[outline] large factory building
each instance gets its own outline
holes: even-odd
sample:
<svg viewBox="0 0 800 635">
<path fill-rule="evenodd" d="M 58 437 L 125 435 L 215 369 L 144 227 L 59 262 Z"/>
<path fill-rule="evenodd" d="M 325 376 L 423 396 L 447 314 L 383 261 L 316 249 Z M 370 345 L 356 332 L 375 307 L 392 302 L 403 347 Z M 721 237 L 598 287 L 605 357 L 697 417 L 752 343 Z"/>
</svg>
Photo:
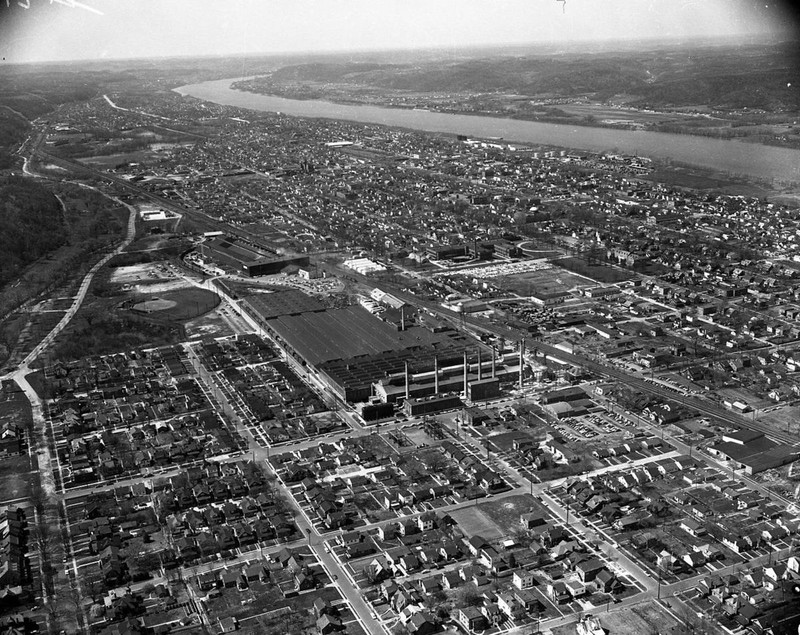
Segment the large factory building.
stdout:
<svg viewBox="0 0 800 635">
<path fill-rule="evenodd" d="M 309 262 L 308 256 L 298 255 L 280 255 L 276 252 L 264 246 L 236 237 L 224 235 L 217 235 L 209 237 L 199 245 L 199 252 L 204 259 L 210 260 L 220 265 L 230 267 L 243 275 L 250 277 L 280 273 L 287 265 L 307 266 Z"/>
<path fill-rule="evenodd" d="M 394 403 L 404 400 L 451 394 L 464 395 L 473 402 L 498 396 L 501 382 L 518 382 L 520 364 L 516 355 L 502 356 L 486 345 L 453 329 L 443 329 L 440 323 L 409 326 L 384 321 L 358 305 L 335 309 L 315 310 L 277 315 L 262 304 L 271 301 L 271 294 L 265 294 L 260 309 L 251 303 L 248 308 L 262 314 L 254 316 L 289 355 L 306 368 L 344 402 Z"/>
</svg>

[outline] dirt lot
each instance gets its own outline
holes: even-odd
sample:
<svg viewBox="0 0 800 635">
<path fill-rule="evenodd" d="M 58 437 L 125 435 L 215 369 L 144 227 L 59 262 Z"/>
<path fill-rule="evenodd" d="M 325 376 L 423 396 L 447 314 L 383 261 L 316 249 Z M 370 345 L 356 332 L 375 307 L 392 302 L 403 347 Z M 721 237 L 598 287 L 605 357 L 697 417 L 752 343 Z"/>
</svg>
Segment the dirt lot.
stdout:
<svg viewBox="0 0 800 635">
<path fill-rule="evenodd" d="M 777 432 L 800 432 L 800 408 L 796 406 L 784 406 L 769 412 L 758 412 L 758 417 L 759 423 L 768 425 Z"/>
<path fill-rule="evenodd" d="M 111 283 L 124 284 L 141 284 L 154 283 L 166 280 L 172 280 L 176 276 L 168 271 L 164 271 L 163 265 L 158 263 L 144 263 L 134 265 L 117 267 L 112 272 L 110 279 Z"/>
<path fill-rule="evenodd" d="M 629 609 L 600 614 L 596 615 L 607 632 L 619 635 L 647 635 L 666 634 L 682 632 L 680 629 L 682 625 L 665 610 L 655 603 L 639 604 Z"/>
</svg>

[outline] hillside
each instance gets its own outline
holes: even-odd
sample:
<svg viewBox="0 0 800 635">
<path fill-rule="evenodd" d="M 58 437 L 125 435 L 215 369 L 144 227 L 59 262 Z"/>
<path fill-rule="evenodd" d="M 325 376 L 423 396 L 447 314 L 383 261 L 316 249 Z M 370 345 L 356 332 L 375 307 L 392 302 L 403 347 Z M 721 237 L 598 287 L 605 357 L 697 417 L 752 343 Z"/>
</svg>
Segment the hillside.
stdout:
<svg viewBox="0 0 800 635">
<path fill-rule="evenodd" d="M 583 97 L 602 102 L 623 100 L 629 106 L 658 108 L 702 105 L 722 109 L 760 109 L 770 112 L 800 110 L 800 78 L 795 61 L 795 52 L 785 45 L 753 47 L 712 47 L 666 51 L 662 50 L 598 54 L 524 55 L 471 59 L 449 62 L 441 60 L 414 64 L 340 63 L 312 63 L 286 66 L 268 75 L 264 82 L 275 85 L 302 82 L 322 84 L 346 84 L 357 87 L 421 93 L 446 92 L 502 92 L 539 98 L 564 99 Z"/>
<path fill-rule="evenodd" d="M 67 238 L 61 206 L 56 198 L 49 190 L 30 179 L 14 177 L 0 180 L 0 288 L 12 280 L 28 265 L 64 244 Z"/>
</svg>

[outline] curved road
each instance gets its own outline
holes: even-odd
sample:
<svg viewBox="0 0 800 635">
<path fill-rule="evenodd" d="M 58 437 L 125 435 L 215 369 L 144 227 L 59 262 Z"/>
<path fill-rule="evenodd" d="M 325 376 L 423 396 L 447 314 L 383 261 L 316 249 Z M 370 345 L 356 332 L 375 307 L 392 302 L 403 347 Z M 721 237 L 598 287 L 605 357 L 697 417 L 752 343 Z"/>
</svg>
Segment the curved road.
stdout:
<svg viewBox="0 0 800 635">
<path fill-rule="evenodd" d="M 79 310 L 95 275 L 110 259 L 123 251 L 132 241 L 135 235 L 136 209 L 117 198 L 104 193 L 96 188 L 83 186 L 94 190 L 121 205 L 129 209 L 129 217 L 126 237 L 116 248 L 108 253 L 90 269 L 84 278 L 73 302 L 62 318 L 56 325 L 28 355 L 23 359 L 17 370 L 0 377 L 0 379 L 8 379 L 18 377 L 20 373 L 28 373 L 29 365 L 38 358 L 41 354 L 67 325 Z"/>
</svg>

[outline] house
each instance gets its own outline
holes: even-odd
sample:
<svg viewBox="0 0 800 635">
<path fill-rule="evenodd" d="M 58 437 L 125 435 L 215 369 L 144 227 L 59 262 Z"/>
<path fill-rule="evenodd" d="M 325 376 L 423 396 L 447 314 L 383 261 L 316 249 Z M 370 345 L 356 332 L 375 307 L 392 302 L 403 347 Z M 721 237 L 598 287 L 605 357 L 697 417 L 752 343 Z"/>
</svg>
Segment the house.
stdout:
<svg viewBox="0 0 800 635">
<path fill-rule="evenodd" d="M 294 586 L 296 591 L 304 591 L 316 588 L 316 582 L 313 573 L 310 569 L 305 568 L 294 573 Z"/>
<path fill-rule="evenodd" d="M 447 561 L 456 560 L 461 556 L 461 552 L 457 545 L 453 542 L 450 541 L 443 543 L 439 550 L 439 551 L 443 559 Z"/>
<path fill-rule="evenodd" d="M 418 517 L 417 521 L 419 530 L 423 532 L 432 530 L 436 527 L 437 521 L 437 515 L 433 512 L 425 512 Z"/>
<path fill-rule="evenodd" d="M 753 587 L 761 587 L 763 583 L 763 569 L 760 567 L 756 567 L 751 569 L 744 575 L 744 579 L 747 583 Z"/>
<path fill-rule="evenodd" d="M 694 519 L 684 519 L 679 525 L 681 529 L 682 529 L 691 535 L 697 537 L 705 533 L 705 528 L 701 523 Z"/>
<path fill-rule="evenodd" d="M 409 553 L 402 556 L 397 560 L 396 566 L 404 576 L 412 572 L 420 568 L 420 564 L 418 558 L 413 554 Z"/>
<path fill-rule="evenodd" d="M 682 560 L 688 565 L 694 569 L 696 569 L 702 566 L 706 563 L 706 559 L 702 552 L 688 552 L 682 556 Z"/>
<path fill-rule="evenodd" d="M 763 568 L 763 572 L 765 581 L 768 580 L 775 582 L 782 580 L 785 576 L 787 571 L 787 566 L 782 563 L 777 564 L 772 564 Z"/>
<path fill-rule="evenodd" d="M 420 591 L 424 594 L 429 595 L 441 589 L 440 580 L 435 576 L 424 578 L 419 580 L 418 583 Z"/>
<path fill-rule="evenodd" d="M 766 527 L 762 530 L 761 535 L 764 541 L 772 543 L 782 539 L 788 536 L 788 533 L 786 529 L 780 526 L 775 526 L 773 527 Z"/>
<path fill-rule="evenodd" d="M 317 619 L 326 614 L 334 616 L 338 613 L 337 609 L 332 606 L 329 601 L 321 597 L 315 599 L 313 606 L 315 615 Z"/>
<path fill-rule="evenodd" d="M 419 550 L 418 557 L 420 561 L 426 564 L 433 564 L 439 561 L 442 557 L 441 553 L 434 548 L 429 547 Z"/>
<path fill-rule="evenodd" d="M 464 542 L 470 554 L 474 557 L 478 557 L 480 552 L 483 547 L 489 546 L 485 539 L 480 536 L 476 534 L 467 539 L 464 539 Z"/>
<path fill-rule="evenodd" d="M 572 596 L 564 583 L 560 581 L 555 582 L 547 585 L 547 596 L 557 604 L 562 604 L 571 600 Z"/>
<path fill-rule="evenodd" d="M 260 563 L 254 563 L 244 568 L 243 574 L 248 583 L 262 580 L 264 572 L 264 566 Z"/>
<path fill-rule="evenodd" d="M 535 612 L 538 614 L 544 608 L 537 595 L 532 590 L 519 590 L 514 592 L 514 597 L 527 612 Z"/>
<path fill-rule="evenodd" d="M 706 576 L 702 578 L 696 587 L 698 592 L 703 596 L 707 596 L 713 593 L 715 590 L 724 588 L 724 584 L 721 578 L 715 574 L 711 576 Z"/>
<path fill-rule="evenodd" d="M 529 589 L 536 585 L 536 580 L 532 572 L 524 569 L 516 569 L 512 575 L 512 584 L 518 589 Z"/>
<path fill-rule="evenodd" d="M 339 618 L 328 614 L 324 614 L 316 620 L 316 626 L 317 630 L 320 635 L 326 635 L 343 630 L 344 626 Z"/>
<path fill-rule="evenodd" d="M 589 558 L 588 560 L 584 560 L 580 562 L 575 566 L 575 570 L 578 574 L 578 576 L 584 584 L 590 582 L 596 578 L 598 573 L 604 569 L 603 563 L 596 558 Z"/>
<path fill-rule="evenodd" d="M 239 571 L 231 570 L 227 570 L 222 572 L 221 579 L 223 587 L 228 588 L 237 588 L 240 584 L 240 580 L 243 580 L 242 575 Z"/>
<path fill-rule="evenodd" d="M 748 551 L 751 547 L 749 542 L 744 537 L 738 536 L 734 536 L 724 535 L 721 540 L 722 543 L 736 553 L 742 553 Z"/>
<path fill-rule="evenodd" d="M 407 622 L 406 627 L 411 635 L 429 635 L 437 630 L 437 627 L 430 614 L 425 611 L 421 611 L 413 614 L 410 620 Z"/>
<path fill-rule="evenodd" d="M 217 577 L 215 572 L 210 571 L 202 573 L 198 576 L 197 581 L 198 586 L 201 591 L 208 591 L 212 589 L 217 587 L 218 581 Z"/>
<path fill-rule="evenodd" d="M 604 568 L 595 575 L 594 583 L 597 590 L 607 593 L 617 593 L 622 590 L 623 586 L 612 572 Z"/>
<path fill-rule="evenodd" d="M 480 610 L 486 618 L 488 622 L 491 626 L 497 626 L 503 621 L 503 614 L 497 605 L 492 602 L 484 601 L 484 603 Z"/>
<path fill-rule="evenodd" d="M 462 580 L 458 573 L 454 571 L 449 571 L 442 574 L 441 579 L 441 587 L 446 590 L 451 590 L 458 587 L 462 582 Z"/>
<path fill-rule="evenodd" d="M 742 618 L 741 620 L 737 619 L 741 625 L 748 625 L 761 611 L 756 607 L 749 603 L 747 603 L 740 606 L 738 612 L 738 616 Z"/>
<path fill-rule="evenodd" d="M 464 629 L 468 633 L 485 630 L 487 623 L 486 618 L 480 610 L 473 606 L 468 606 L 466 607 L 459 608 L 456 614 L 456 620 Z"/>
<path fill-rule="evenodd" d="M 239 625 L 238 620 L 234 617 L 227 617 L 225 618 L 218 618 L 218 622 L 220 630 L 220 632 L 225 633 L 233 632 L 239 629 Z"/>
<path fill-rule="evenodd" d="M 354 544 L 361 542 L 362 538 L 362 534 L 357 531 L 350 531 L 341 534 L 338 538 L 338 543 L 342 546 L 346 546 Z"/>
<path fill-rule="evenodd" d="M 577 598 L 582 596 L 586 594 L 587 592 L 586 586 L 577 580 L 569 580 L 564 583 L 567 588 L 569 593 L 573 598 Z"/>
<path fill-rule="evenodd" d="M 521 514 L 520 519 L 521 526 L 525 529 L 531 529 L 546 524 L 546 519 L 541 513 L 531 512 Z"/>
<path fill-rule="evenodd" d="M 357 543 L 351 544 L 346 547 L 346 551 L 348 559 L 354 559 L 370 555 L 375 551 L 374 547 L 368 543 L 359 542 Z"/>
</svg>

